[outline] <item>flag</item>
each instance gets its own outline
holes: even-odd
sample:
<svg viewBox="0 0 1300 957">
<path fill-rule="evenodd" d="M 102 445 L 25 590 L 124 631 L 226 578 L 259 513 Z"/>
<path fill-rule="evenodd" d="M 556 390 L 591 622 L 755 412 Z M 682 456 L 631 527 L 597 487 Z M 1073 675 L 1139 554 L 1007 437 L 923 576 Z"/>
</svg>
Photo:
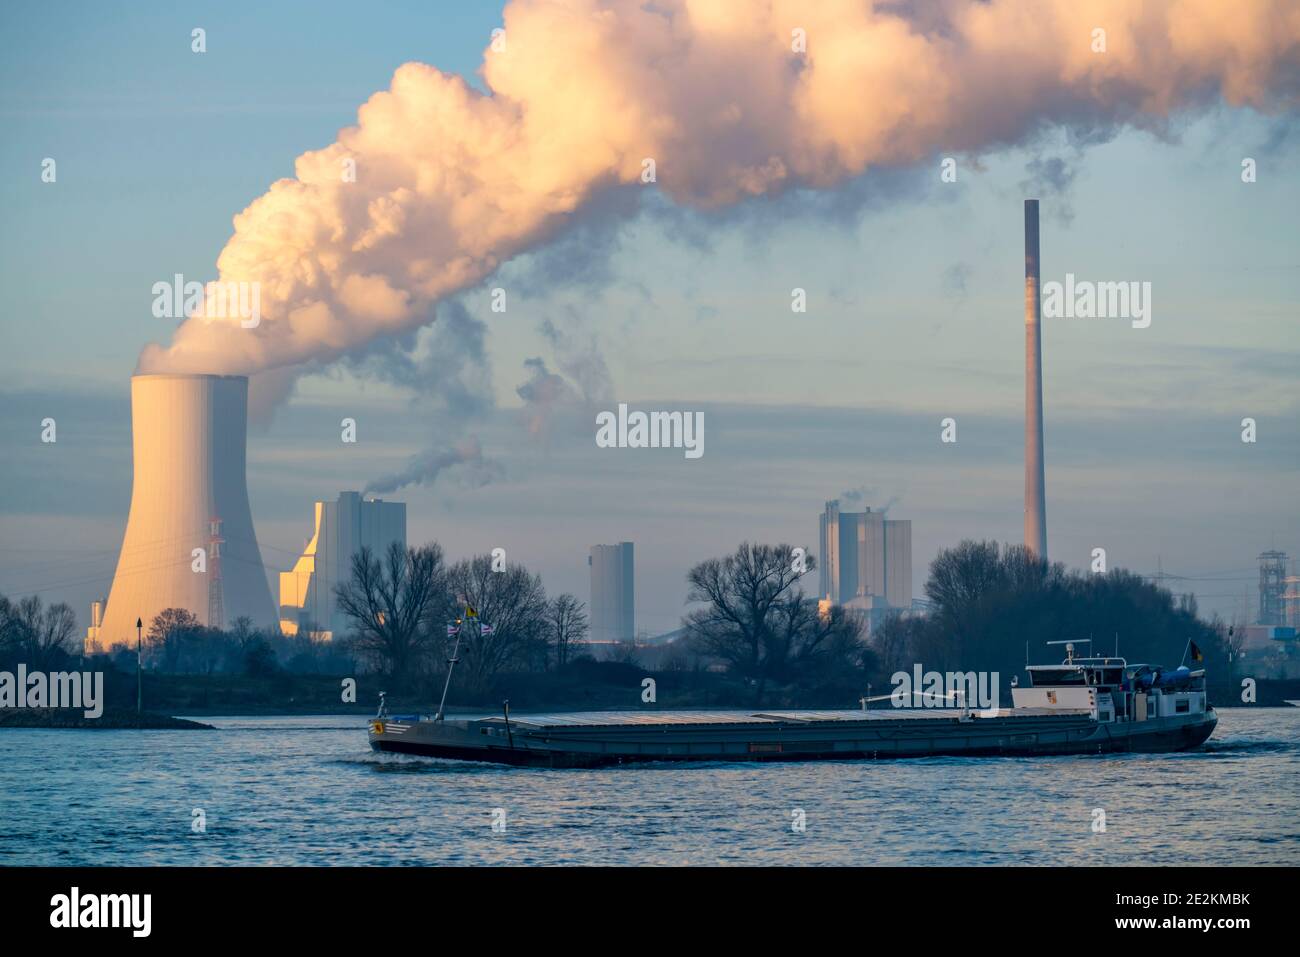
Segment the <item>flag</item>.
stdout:
<svg viewBox="0 0 1300 957">
<path fill-rule="evenodd" d="M 493 626 L 486 624 L 481 624 L 480 633 L 484 635 L 488 635 L 493 634 L 494 630 Z"/>
<path fill-rule="evenodd" d="M 466 605 L 465 616 L 467 618 L 473 618 L 477 617 L 477 612 L 475 608 L 468 604 Z"/>
<path fill-rule="evenodd" d="M 1203 654 L 1193 640 L 1189 644 L 1189 650 L 1191 659 L 1195 662 L 1202 662 L 1204 659 Z"/>
<path fill-rule="evenodd" d="M 459 628 L 454 625 L 447 625 L 447 637 L 452 637 L 459 633 Z"/>
</svg>

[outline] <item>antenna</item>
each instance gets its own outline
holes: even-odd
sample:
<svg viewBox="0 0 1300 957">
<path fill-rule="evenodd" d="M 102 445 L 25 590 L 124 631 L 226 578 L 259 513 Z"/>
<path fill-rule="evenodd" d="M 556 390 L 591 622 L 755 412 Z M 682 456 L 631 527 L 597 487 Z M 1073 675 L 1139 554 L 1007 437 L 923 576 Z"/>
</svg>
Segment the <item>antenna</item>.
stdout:
<svg viewBox="0 0 1300 957">
<path fill-rule="evenodd" d="M 1058 640 L 1045 642 L 1048 645 L 1066 645 L 1067 658 L 1065 663 L 1069 664 L 1073 662 L 1074 646 L 1074 640 Z M 1089 655 L 1091 655 L 1091 650 L 1092 638 L 1087 639 L 1078 639 L 1078 641 L 1089 644 Z"/>
<path fill-rule="evenodd" d="M 458 654 L 461 630 L 464 625 L 463 619 L 457 618 L 448 628 L 449 635 L 455 633 L 455 644 L 450 658 L 447 659 L 448 669 L 441 700 L 434 721 L 443 721 L 444 715 L 446 698 L 455 664 L 459 661 Z"/>
</svg>

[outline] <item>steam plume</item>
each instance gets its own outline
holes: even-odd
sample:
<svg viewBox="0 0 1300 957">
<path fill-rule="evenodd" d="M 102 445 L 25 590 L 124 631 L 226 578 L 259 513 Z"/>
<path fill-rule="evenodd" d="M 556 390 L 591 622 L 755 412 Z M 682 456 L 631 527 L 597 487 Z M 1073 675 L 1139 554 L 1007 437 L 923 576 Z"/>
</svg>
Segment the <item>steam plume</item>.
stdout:
<svg viewBox="0 0 1300 957">
<path fill-rule="evenodd" d="M 281 179 L 234 219 L 235 232 L 217 261 L 221 281 L 260 282 L 262 323 L 245 330 L 234 320 L 191 318 L 178 329 L 170 346 L 145 349 L 140 371 L 260 373 L 278 369 L 276 396 L 295 375 L 431 321 L 438 301 L 477 284 L 512 257 L 545 244 L 595 204 L 622 211 L 636 204 L 596 202 L 614 190 L 641 188 L 644 159 L 654 159 L 658 187 L 678 204 L 711 209 L 797 187 L 830 188 L 877 165 L 900 166 L 946 154 L 977 153 L 1025 141 L 1050 123 L 1090 130 L 1127 125 L 1158 127 L 1175 112 L 1223 101 L 1267 110 L 1294 109 L 1300 84 L 1300 7 L 1290 0 L 1245 0 L 1225 15 L 1222 0 L 933 0 L 927 3 L 716 0 L 513 0 L 504 11 L 505 49 L 484 51 L 485 94 L 430 66 L 410 62 L 397 69 L 389 89 L 373 95 L 333 145 L 298 157 L 294 179 Z M 1092 51 L 1096 27 L 1106 29 L 1106 53 Z M 796 52 L 796 30 L 805 32 L 807 52 Z M 355 162 L 355 183 L 343 174 Z"/>
<path fill-rule="evenodd" d="M 484 486 L 500 476 L 501 468 L 498 464 L 484 457 L 477 436 L 471 436 L 446 449 L 431 448 L 412 457 L 405 468 L 398 472 L 370 481 L 363 490 L 365 494 L 375 493 L 386 494 L 407 486 L 416 484 L 431 485 L 444 472 L 453 468 L 460 468 L 461 477 L 468 486 Z"/>
</svg>

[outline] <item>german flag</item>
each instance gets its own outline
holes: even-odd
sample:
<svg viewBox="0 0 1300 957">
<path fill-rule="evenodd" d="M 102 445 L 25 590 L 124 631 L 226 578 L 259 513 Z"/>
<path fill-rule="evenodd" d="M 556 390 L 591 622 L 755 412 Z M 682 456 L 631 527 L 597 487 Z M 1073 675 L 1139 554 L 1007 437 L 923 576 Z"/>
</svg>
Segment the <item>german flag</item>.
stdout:
<svg viewBox="0 0 1300 957">
<path fill-rule="evenodd" d="M 1191 659 L 1195 662 L 1202 662 L 1204 659 L 1203 653 L 1195 643 L 1194 641 L 1189 641 L 1189 651 Z"/>
</svg>

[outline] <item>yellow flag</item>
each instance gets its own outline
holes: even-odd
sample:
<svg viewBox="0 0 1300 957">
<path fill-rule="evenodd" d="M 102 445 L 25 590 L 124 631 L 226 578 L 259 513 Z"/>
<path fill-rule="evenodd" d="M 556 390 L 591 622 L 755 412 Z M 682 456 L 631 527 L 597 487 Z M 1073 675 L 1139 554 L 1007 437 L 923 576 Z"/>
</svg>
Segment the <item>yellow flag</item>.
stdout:
<svg viewBox="0 0 1300 957">
<path fill-rule="evenodd" d="M 466 604 L 465 618 L 473 618 L 477 617 L 477 613 L 473 606 Z"/>
</svg>

